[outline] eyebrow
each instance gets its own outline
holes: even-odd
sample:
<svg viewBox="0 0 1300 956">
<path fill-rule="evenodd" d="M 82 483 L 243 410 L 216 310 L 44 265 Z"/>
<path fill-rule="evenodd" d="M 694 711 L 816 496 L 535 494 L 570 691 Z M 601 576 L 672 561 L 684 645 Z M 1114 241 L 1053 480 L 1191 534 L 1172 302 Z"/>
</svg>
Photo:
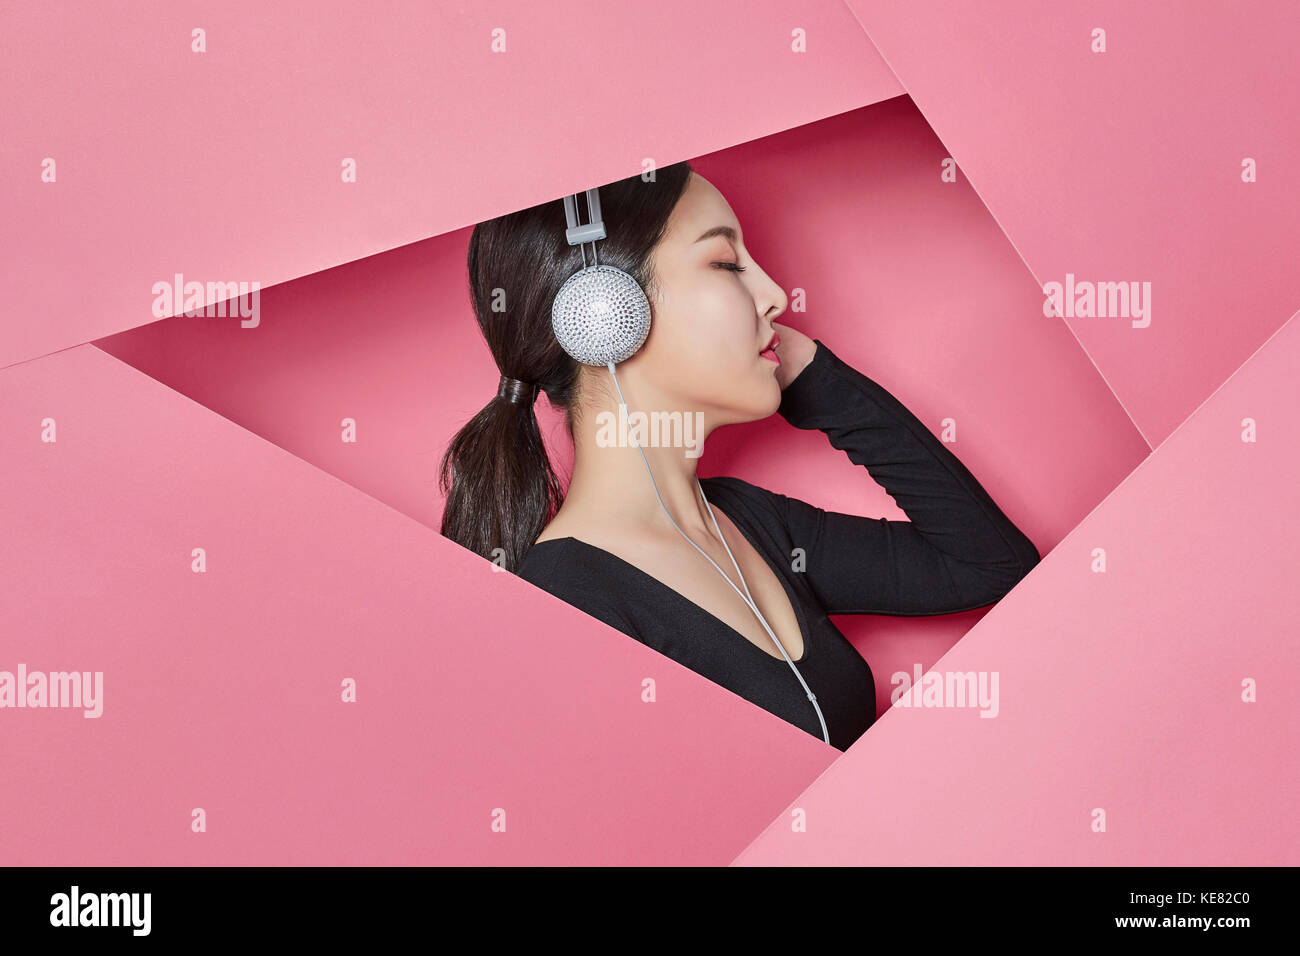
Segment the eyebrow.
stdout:
<svg viewBox="0 0 1300 956">
<path fill-rule="evenodd" d="M 710 228 L 700 235 L 695 241 L 697 243 L 716 236 L 720 235 L 725 237 L 734 244 L 738 243 L 737 233 L 732 227 L 723 225 Z"/>
</svg>

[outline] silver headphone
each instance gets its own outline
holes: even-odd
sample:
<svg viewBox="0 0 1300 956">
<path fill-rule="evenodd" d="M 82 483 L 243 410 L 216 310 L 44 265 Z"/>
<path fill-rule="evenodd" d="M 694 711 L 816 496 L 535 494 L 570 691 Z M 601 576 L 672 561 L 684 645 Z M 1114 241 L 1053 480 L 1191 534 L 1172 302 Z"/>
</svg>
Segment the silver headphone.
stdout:
<svg viewBox="0 0 1300 956">
<path fill-rule="evenodd" d="M 577 194 L 563 197 L 567 226 L 565 235 L 569 245 L 579 245 L 585 266 L 565 281 L 552 304 L 552 327 L 557 340 L 566 353 L 584 365 L 609 367 L 626 417 L 627 408 L 614 366 L 637 353 L 650 332 L 651 310 L 647 297 L 635 278 L 625 271 L 598 263 L 595 242 L 607 237 L 596 187 L 585 191 L 589 223 L 579 224 Z M 752 598 L 740 568 L 718 524 L 697 477 L 697 488 L 744 588 L 743 593 L 708 554 L 679 527 L 664 504 L 648 462 L 628 420 L 628 432 L 639 451 L 662 509 L 678 532 L 717 570 L 751 609 L 794 672 L 816 712 L 826 744 L 830 743 L 826 722 L 814 694 Z M 592 265 L 586 265 L 585 242 L 592 245 Z"/>
</svg>

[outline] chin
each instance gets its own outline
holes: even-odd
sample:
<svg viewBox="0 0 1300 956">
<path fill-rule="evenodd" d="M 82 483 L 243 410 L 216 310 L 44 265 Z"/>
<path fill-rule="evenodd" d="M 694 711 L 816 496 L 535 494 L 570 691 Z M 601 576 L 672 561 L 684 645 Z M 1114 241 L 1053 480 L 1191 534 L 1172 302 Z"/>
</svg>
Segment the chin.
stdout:
<svg viewBox="0 0 1300 956">
<path fill-rule="evenodd" d="M 768 406 L 768 410 L 763 417 L 767 417 L 776 413 L 780 406 L 783 392 L 775 378 L 772 379 L 772 396 Z"/>
<path fill-rule="evenodd" d="M 768 382 L 766 381 L 756 397 L 754 405 L 754 413 L 748 420 L 760 420 L 775 414 L 781 404 L 782 390 L 774 374 L 769 374 Z"/>
<path fill-rule="evenodd" d="M 710 380 L 711 392 L 709 399 L 702 402 L 722 411 L 722 423 L 741 423 L 761 420 L 769 417 L 777 411 L 781 402 L 782 391 L 774 371 L 765 370 L 756 376 L 752 370 L 743 372 L 737 371 L 732 377 L 715 377 Z"/>
</svg>

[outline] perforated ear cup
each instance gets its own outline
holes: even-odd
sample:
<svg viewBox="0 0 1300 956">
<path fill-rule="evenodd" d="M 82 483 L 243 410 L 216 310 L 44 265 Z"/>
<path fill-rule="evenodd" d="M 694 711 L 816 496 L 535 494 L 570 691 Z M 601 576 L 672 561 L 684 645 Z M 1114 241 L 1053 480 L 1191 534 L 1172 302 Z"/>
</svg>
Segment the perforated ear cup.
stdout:
<svg viewBox="0 0 1300 956">
<path fill-rule="evenodd" d="M 585 268 L 570 276 L 560 289 L 553 302 L 552 317 L 553 331 L 560 345 L 572 357 L 585 365 L 598 366 L 621 362 L 635 354 L 648 337 L 651 321 L 651 308 L 644 291 L 630 274 L 611 266 L 599 265 Z"/>
</svg>

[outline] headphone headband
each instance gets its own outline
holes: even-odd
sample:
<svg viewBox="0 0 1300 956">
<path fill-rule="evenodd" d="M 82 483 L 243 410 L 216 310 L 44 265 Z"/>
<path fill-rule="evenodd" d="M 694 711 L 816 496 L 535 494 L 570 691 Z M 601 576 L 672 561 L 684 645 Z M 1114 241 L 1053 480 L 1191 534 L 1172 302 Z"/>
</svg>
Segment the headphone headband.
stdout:
<svg viewBox="0 0 1300 956">
<path fill-rule="evenodd" d="M 587 242 L 593 242 L 593 251 L 595 241 L 606 238 L 606 232 L 601 213 L 598 189 L 594 187 L 585 190 L 589 223 L 579 225 L 577 209 L 577 193 L 563 197 L 567 223 L 566 236 L 569 245 L 580 245 Z"/>
</svg>

